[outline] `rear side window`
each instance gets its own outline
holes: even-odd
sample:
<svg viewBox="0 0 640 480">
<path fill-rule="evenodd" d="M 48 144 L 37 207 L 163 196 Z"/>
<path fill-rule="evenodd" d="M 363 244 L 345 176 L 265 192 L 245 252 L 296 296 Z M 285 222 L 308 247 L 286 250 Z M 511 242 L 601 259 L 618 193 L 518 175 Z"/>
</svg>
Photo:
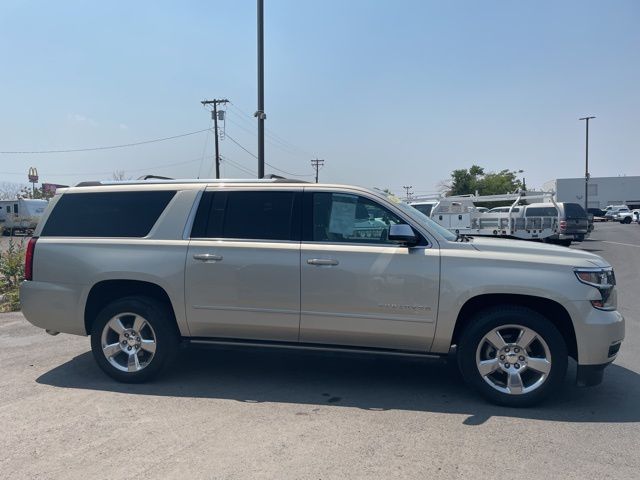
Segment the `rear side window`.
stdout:
<svg viewBox="0 0 640 480">
<path fill-rule="evenodd" d="M 555 216 L 559 215 L 555 207 L 528 207 L 525 212 L 525 216 L 530 217 Z"/>
<path fill-rule="evenodd" d="M 147 235 L 177 191 L 137 191 L 135 192 L 112 192 L 65 194 L 58 201 L 43 228 L 42 236 L 91 237 L 143 237 Z"/>
<path fill-rule="evenodd" d="M 583 207 L 578 204 L 574 203 L 564 203 L 564 210 L 566 218 L 587 218 L 586 212 L 584 211 Z"/>
<path fill-rule="evenodd" d="M 268 191 L 205 192 L 201 200 L 191 233 L 191 238 L 217 238 L 263 240 L 286 240 L 300 241 L 300 194 L 292 191 Z"/>
</svg>

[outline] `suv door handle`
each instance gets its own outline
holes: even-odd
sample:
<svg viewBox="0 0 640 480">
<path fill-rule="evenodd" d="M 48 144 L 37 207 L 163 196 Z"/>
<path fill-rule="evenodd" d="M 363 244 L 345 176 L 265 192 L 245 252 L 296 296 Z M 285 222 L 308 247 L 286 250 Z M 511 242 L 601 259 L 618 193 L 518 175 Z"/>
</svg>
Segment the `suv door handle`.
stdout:
<svg viewBox="0 0 640 480">
<path fill-rule="evenodd" d="M 332 259 L 308 259 L 307 262 L 309 265 L 328 266 L 334 266 L 339 264 L 338 260 Z"/>
<path fill-rule="evenodd" d="M 196 254 L 192 257 L 196 260 L 207 262 L 214 261 L 221 261 L 224 257 L 221 255 L 205 253 L 206 254 Z"/>
</svg>

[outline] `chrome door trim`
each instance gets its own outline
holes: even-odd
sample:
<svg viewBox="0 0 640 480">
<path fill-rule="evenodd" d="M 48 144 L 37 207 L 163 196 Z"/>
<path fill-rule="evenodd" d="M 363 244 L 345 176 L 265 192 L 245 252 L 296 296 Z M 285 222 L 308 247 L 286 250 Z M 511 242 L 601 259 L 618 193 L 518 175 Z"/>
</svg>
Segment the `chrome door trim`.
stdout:
<svg viewBox="0 0 640 480">
<path fill-rule="evenodd" d="M 356 318 L 382 320 L 393 320 L 410 323 L 427 324 L 435 323 L 435 319 L 432 320 L 428 319 L 409 319 L 405 316 L 396 316 L 384 314 L 352 314 L 342 313 L 326 312 L 305 310 L 301 310 L 301 315 L 309 315 L 329 317 Z M 431 311 L 430 307 L 428 311 Z"/>
<path fill-rule="evenodd" d="M 241 307 L 237 307 L 221 305 L 207 306 L 209 305 L 194 305 L 190 306 L 194 309 L 203 310 L 223 310 L 228 311 L 251 312 L 269 313 L 286 314 L 299 314 L 299 310 L 285 309 L 273 309 L 263 308 Z"/>
</svg>

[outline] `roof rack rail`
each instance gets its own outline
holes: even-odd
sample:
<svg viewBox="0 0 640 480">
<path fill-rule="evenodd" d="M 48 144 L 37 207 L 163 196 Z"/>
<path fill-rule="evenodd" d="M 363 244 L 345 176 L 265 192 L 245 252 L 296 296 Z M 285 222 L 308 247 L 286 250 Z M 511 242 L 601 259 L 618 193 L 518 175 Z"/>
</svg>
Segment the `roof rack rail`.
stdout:
<svg viewBox="0 0 640 480">
<path fill-rule="evenodd" d="M 268 174 L 263 177 L 263 179 L 268 179 L 276 181 L 274 182 L 293 183 L 309 183 L 308 181 L 297 179 L 291 179 L 275 174 Z"/>
<path fill-rule="evenodd" d="M 170 177 L 161 176 L 153 175 L 143 175 L 145 176 L 141 176 L 136 180 L 147 180 L 151 179 L 168 180 L 174 180 L 174 178 Z"/>
<path fill-rule="evenodd" d="M 140 185 L 156 183 L 161 184 L 177 184 L 184 183 L 188 184 L 199 183 L 257 183 L 310 183 L 304 180 L 290 179 L 274 175 L 268 175 L 261 179 L 176 179 L 152 175 L 148 175 L 134 180 L 127 180 L 119 181 L 115 180 L 97 181 L 82 181 L 75 185 L 77 187 L 116 186 L 114 185 Z"/>
</svg>

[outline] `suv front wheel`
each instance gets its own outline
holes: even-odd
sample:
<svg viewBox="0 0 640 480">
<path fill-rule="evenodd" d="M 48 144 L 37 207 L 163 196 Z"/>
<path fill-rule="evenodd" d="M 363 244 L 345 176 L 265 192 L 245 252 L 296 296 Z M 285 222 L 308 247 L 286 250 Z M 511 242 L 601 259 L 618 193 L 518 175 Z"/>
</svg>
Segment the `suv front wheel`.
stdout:
<svg viewBox="0 0 640 480">
<path fill-rule="evenodd" d="M 172 358 L 177 350 L 179 338 L 172 318 L 166 306 L 152 298 L 144 297 L 126 297 L 112 302 L 102 309 L 93 323 L 91 331 L 91 346 L 94 357 L 100 368 L 111 377 L 119 381 L 129 383 L 139 383 L 152 379 Z"/>
<path fill-rule="evenodd" d="M 458 361 L 460 370 L 466 382 L 480 392 L 484 397 L 497 404 L 514 407 L 529 406 L 539 402 L 561 387 L 566 373 L 568 358 L 567 350 L 563 337 L 553 323 L 537 312 L 526 307 L 514 306 L 493 307 L 478 313 L 469 323 L 462 335 L 458 347 Z"/>
</svg>

